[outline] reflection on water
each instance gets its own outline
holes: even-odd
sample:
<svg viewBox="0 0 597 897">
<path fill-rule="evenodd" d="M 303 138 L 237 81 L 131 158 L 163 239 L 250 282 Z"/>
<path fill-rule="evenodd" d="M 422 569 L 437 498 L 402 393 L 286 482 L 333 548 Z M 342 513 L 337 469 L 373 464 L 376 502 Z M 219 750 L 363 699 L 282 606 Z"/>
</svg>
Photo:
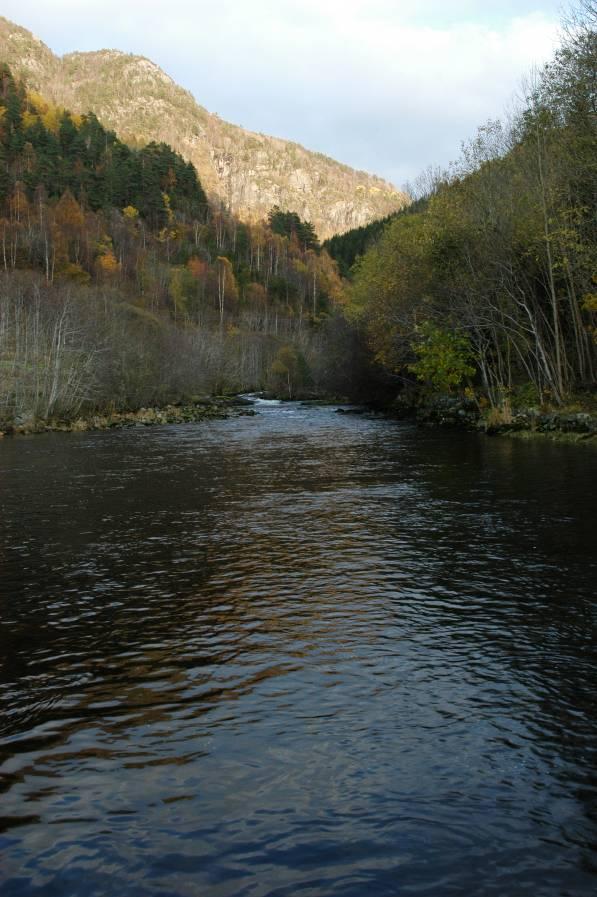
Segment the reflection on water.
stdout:
<svg viewBox="0 0 597 897">
<path fill-rule="evenodd" d="M 416 431 L 408 425 L 336 414 L 330 409 L 261 403 L 256 418 L 164 428 L 9 440 L 0 445 L 0 739 L 0 895 L 277 895 L 577 895 L 593 894 L 597 885 L 596 757 L 597 753 L 594 510 L 597 455 L 590 447 L 522 443 L 467 434 Z"/>
</svg>

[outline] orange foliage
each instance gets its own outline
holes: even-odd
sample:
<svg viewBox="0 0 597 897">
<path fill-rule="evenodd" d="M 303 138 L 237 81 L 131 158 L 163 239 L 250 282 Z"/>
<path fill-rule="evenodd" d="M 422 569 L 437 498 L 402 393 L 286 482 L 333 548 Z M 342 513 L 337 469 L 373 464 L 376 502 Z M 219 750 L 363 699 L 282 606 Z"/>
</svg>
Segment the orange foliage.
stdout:
<svg viewBox="0 0 597 897">
<path fill-rule="evenodd" d="M 198 280 L 205 276 L 208 268 L 207 263 L 194 256 L 189 259 L 187 263 L 187 268 L 193 276 Z"/>
<path fill-rule="evenodd" d="M 79 204 L 68 189 L 62 196 L 56 205 L 55 214 L 56 224 L 63 230 L 68 233 L 79 231 L 83 228 L 85 221 L 84 214 Z"/>
<path fill-rule="evenodd" d="M 258 304 L 259 305 L 265 305 L 267 301 L 267 293 L 263 285 L 257 282 L 253 282 L 248 284 L 245 290 L 245 297 L 249 302 Z"/>
<path fill-rule="evenodd" d="M 108 249 L 104 254 L 98 257 L 97 262 L 98 268 L 101 274 L 105 276 L 111 277 L 117 274 L 120 269 L 120 265 L 112 250 Z"/>
</svg>

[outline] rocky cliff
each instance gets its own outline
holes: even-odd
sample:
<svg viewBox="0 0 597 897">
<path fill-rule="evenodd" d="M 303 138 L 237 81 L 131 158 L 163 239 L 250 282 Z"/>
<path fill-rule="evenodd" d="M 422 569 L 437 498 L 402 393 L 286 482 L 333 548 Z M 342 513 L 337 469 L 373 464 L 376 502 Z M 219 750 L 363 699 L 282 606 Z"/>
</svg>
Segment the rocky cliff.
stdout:
<svg viewBox="0 0 597 897">
<path fill-rule="evenodd" d="M 28 31 L 0 17 L 0 61 L 8 63 L 15 74 L 24 78 L 28 86 L 53 102 L 76 112 L 93 111 L 104 125 L 113 129 L 124 141 L 138 145 L 154 140 L 166 142 L 194 164 L 206 191 L 213 200 L 222 202 L 244 220 L 261 220 L 275 204 L 312 222 L 321 239 L 354 228 L 395 211 L 407 202 L 405 195 L 383 179 L 353 169 L 319 153 L 312 152 L 295 143 L 253 132 L 225 122 L 199 105 L 191 94 L 178 85 L 156 65 L 147 59 L 114 50 L 69 54 L 59 58 L 41 41 Z"/>
</svg>

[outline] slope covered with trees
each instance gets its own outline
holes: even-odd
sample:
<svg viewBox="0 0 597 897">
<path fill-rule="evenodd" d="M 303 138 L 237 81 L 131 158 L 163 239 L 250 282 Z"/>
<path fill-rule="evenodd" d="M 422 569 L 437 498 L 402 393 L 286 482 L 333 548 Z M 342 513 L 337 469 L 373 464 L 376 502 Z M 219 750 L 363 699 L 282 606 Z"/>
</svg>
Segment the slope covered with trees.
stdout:
<svg viewBox="0 0 597 897">
<path fill-rule="evenodd" d="M 0 417 L 6 422 L 61 415 L 69 417 L 98 408 L 133 408 L 227 390 L 269 388 L 288 395 L 327 390 L 363 396 L 376 390 L 375 371 L 382 370 L 391 389 L 417 383 L 420 393 L 460 393 L 506 420 L 516 403 L 563 405 L 594 393 L 597 368 L 597 15 L 592 0 L 585 0 L 553 61 L 530 85 L 525 103 L 509 126 L 490 122 L 466 148 L 460 161 L 408 209 L 320 245 L 313 225 L 288 208 L 272 207 L 267 221 L 243 223 L 220 206 L 210 204 L 193 167 L 166 144 L 127 147 L 92 114 L 74 115 L 25 90 L 6 67 L 0 72 Z"/>
<path fill-rule="evenodd" d="M 163 143 L 132 150 L 102 126 L 93 114 L 78 116 L 51 105 L 25 89 L 5 66 L 0 72 L 0 416 L 4 422 L 72 415 L 105 407 L 131 408 L 225 390 L 267 387 L 289 392 L 339 387 L 339 365 L 333 340 L 344 339 L 345 326 L 334 329 L 330 322 L 338 316 L 343 293 L 335 264 L 320 247 L 310 224 L 275 208 L 268 223 L 248 225 L 208 204 L 194 167 Z"/>
<path fill-rule="evenodd" d="M 525 103 L 510 126 L 492 122 L 480 130 L 477 138 L 467 147 L 460 162 L 433 191 L 422 209 L 394 217 L 356 265 L 351 293 L 352 316 L 364 330 L 376 358 L 388 371 L 406 378 L 415 376 L 430 389 L 446 392 L 467 388 L 470 396 L 489 403 L 505 415 L 516 401 L 564 403 L 575 393 L 594 390 L 597 370 L 597 41 L 595 5 L 587 0 L 570 26 L 553 61 L 529 86 Z M 350 263 L 352 239 L 349 234 L 328 245 L 332 253 Z M 360 245 L 358 232 L 353 243 Z"/>
<path fill-rule="evenodd" d="M 398 217 L 420 211 L 426 206 L 426 197 L 407 204 L 403 209 L 383 218 L 377 219 L 368 224 L 341 234 L 337 234 L 324 241 L 323 246 L 337 263 L 342 276 L 348 278 L 355 263 L 382 234 L 388 225 Z"/>
<path fill-rule="evenodd" d="M 289 141 L 253 132 L 225 121 L 200 106 L 193 97 L 150 60 L 115 50 L 68 54 L 60 58 L 26 29 L 0 17 L 0 60 L 10 65 L 13 72 L 50 101 L 84 115 L 90 110 L 130 146 L 165 141 L 195 166 L 211 202 L 222 205 L 243 220 L 254 223 L 265 220 L 269 211 L 275 204 L 310 221 L 322 238 L 384 216 L 403 206 L 408 197 L 383 179 L 355 169 Z"/>
</svg>

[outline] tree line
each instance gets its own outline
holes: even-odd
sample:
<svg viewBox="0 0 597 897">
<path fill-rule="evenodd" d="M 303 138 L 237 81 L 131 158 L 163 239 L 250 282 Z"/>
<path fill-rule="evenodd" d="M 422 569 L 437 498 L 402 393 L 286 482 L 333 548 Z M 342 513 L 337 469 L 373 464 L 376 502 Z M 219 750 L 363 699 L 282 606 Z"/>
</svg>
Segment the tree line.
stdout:
<svg viewBox="0 0 597 897">
<path fill-rule="evenodd" d="M 0 423 L 35 417 L 72 416 L 101 409 L 129 409 L 226 391 L 266 388 L 288 397 L 325 391 L 365 397 L 374 390 L 380 369 L 391 386 L 419 384 L 428 392 L 460 392 L 505 414 L 516 402 L 565 404 L 594 390 L 597 367 L 597 77 L 596 11 L 592 0 L 583 0 L 553 60 L 529 83 L 524 103 L 510 122 L 485 124 L 450 171 L 430 173 L 409 209 L 320 245 L 312 226 L 294 213 L 274 207 L 265 223 L 244 223 L 207 198 L 193 167 L 164 143 L 129 148 L 92 115 L 73 115 L 28 92 L 6 67 L 0 67 Z"/>
<path fill-rule="evenodd" d="M 369 243 L 366 232 L 336 238 L 326 245 L 341 264 L 352 260 L 349 313 L 365 335 L 375 357 L 392 375 L 406 382 L 416 378 L 434 391 L 467 390 L 470 395 L 506 412 L 514 401 L 561 404 L 594 389 L 597 369 L 597 16 L 595 4 L 586 0 L 567 24 L 560 47 L 551 63 L 527 83 L 524 103 L 510 122 L 489 122 L 465 148 L 459 162 L 435 180 L 416 206 L 393 217 Z M 369 244 L 362 255 L 363 238 Z"/>
<path fill-rule="evenodd" d="M 338 322 L 344 294 L 336 264 L 320 246 L 312 226 L 294 214 L 274 208 L 267 223 L 243 224 L 223 207 L 209 203 L 194 168 L 164 143 L 134 149 L 125 145 L 92 115 L 74 115 L 32 95 L 4 66 L 0 70 L 0 415 L 4 421 L 34 416 L 69 416 L 102 407 L 133 408 L 149 401 L 170 401 L 208 392 L 266 387 L 291 394 L 337 386 L 341 373 L 333 343 L 346 337 L 346 326 Z"/>
</svg>

